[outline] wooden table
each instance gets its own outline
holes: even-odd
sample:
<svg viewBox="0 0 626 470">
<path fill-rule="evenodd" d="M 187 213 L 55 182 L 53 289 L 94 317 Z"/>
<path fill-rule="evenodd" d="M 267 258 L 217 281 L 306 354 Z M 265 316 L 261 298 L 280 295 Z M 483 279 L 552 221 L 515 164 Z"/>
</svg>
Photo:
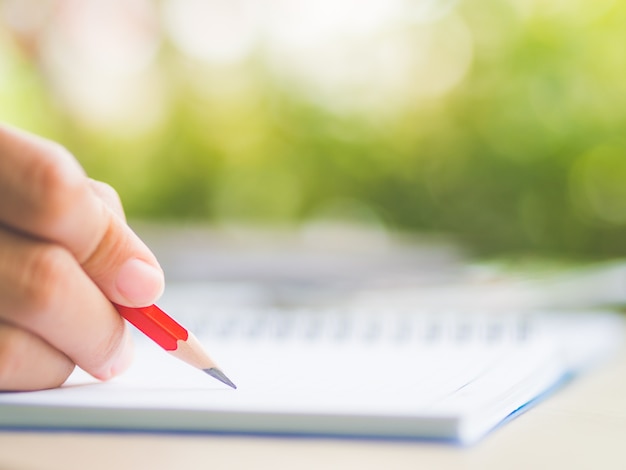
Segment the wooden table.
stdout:
<svg viewBox="0 0 626 470">
<path fill-rule="evenodd" d="M 466 448 L 432 443 L 260 437 L 86 433 L 0 432 L 0 469 L 90 469 L 95 470 L 152 469 L 238 468 L 247 469 L 388 469 L 405 468 L 454 469 L 626 469 L 626 349 L 615 358 L 596 370 L 576 380 L 514 420 L 496 430 L 476 445 Z"/>
</svg>

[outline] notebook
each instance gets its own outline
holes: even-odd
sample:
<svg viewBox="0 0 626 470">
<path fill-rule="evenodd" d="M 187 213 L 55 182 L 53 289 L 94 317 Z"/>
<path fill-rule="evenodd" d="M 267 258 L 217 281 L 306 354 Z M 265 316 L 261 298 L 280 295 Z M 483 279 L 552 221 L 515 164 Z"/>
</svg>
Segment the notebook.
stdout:
<svg viewBox="0 0 626 470">
<path fill-rule="evenodd" d="M 197 335 L 221 368 L 239 387 L 235 391 L 170 356 L 138 334 L 136 360 L 128 372 L 112 381 L 100 384 L 78 369 L 60 389 L 36 392 L 0 394 L 0 428 L 233 433 L 370 438 L 431 439 L 470 444 L 567 381 L 610 355 L 622 342 L 623 322 L 621 316 L 608 312 L 481 311 L 475 308 L 440 309 L 388 304 L 391 306 L 335 305 L 300 307 L 220 305 L 209 295 L 210 286 L 201 284 L 169 287 L 162 306 Z"/>
</svg>

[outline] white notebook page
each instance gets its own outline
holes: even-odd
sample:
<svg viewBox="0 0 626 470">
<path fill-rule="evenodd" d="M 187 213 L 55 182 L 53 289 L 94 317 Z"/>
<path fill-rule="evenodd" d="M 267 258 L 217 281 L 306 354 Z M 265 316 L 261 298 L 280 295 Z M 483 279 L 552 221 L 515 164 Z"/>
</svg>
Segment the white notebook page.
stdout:
<svg viewBox="0 0 626 470">
<path fill-rule="evenodd" d="M 273 433 L 434 438 L 470 442 L 555 385 L 567 375 L 607 352 L 620 341 L 617 316 L 600 314 L 558 316 L 404 311 L 366 311 L 362 309 L 256 310 L 201 311 L 197 305 L 179 306 L 179 320 L 197 335 L 226 374 L 239 386 L 235 391 L 170 356 L 138 334 L 137 360 L 126 374 L 107 383 L 98 383 L 78 370 L 63 388 L 44 392 L 0 395 L 0 426 L 107 429 Z M 585 339 L 586 350 L 579 344 L 579 336 Z"/>
</svg>

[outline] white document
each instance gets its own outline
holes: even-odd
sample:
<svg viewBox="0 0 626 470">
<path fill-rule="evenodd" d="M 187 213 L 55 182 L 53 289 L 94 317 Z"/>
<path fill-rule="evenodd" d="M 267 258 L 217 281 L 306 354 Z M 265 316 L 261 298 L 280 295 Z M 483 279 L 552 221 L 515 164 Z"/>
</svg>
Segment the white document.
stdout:
<svg viewBox="0 0 626 470">
<path fill-rule="evenodd" d="M 109 382 L 101 384 L 79 370 L 59 389 L 37 392 L 0 394 L 0 428 L 248 433 L 369 437 L 419 438 L 471 443 L 572 376 L 605 357 L 622 343 L 622 322 L 620 316 L 599 312 L 560 314 L 483 314 L 479 312 L 389 311 L 340 308 L 297 310 L 259 309 L 218 309 L 175 291 L 163 307 L 200 338 L 210 355 L 239 388 L 235 391 L 172 357 L 138 333 L 135 363 L 127 373 Z"/>
</svg>

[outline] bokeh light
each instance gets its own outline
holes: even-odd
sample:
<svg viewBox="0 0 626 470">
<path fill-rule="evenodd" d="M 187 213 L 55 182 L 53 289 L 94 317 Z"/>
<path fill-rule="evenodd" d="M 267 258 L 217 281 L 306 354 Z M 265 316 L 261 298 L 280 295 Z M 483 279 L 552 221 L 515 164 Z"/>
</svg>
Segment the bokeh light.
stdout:
<svg viewBox="0 0 626 470">
<path fill-rule="evenodd" d="M 626 225 L 626 177 L 626 147 L 615 145 L 603 145 L 593 149 L 578 159 L 571 171 L 571 189 L 574 202 L 582 214 L 593 221 L 622 226 Z"/>
<path fill-rule="evenodd" d="M 180 52 L 192 58 L 216 64 L 226 64 L 239 62 L 246 59 L 252 52 L 255 47 L 258 37 L 255 2 L 238 0 L 231 1 L 223 0 L 166 0 L 163 9 L 163 19 L 170 37 Z"/>
<path fill-rule="evenodd" d="M 121 194 L 130 217 L 200 221 L 208 223 L 323 224 L 325 220 L 344 220 L 386 230 L 452 235 L 478 253 L 524 252 L 599 257 L 626 255 L 626 145 L 624 138 L 626 100 L 625 5 L 617 0 L 318 0 L 0 0 L 0 118 L 62 142 L 78 157 L 91 176 L 112 183 Z"/>
</svg>

